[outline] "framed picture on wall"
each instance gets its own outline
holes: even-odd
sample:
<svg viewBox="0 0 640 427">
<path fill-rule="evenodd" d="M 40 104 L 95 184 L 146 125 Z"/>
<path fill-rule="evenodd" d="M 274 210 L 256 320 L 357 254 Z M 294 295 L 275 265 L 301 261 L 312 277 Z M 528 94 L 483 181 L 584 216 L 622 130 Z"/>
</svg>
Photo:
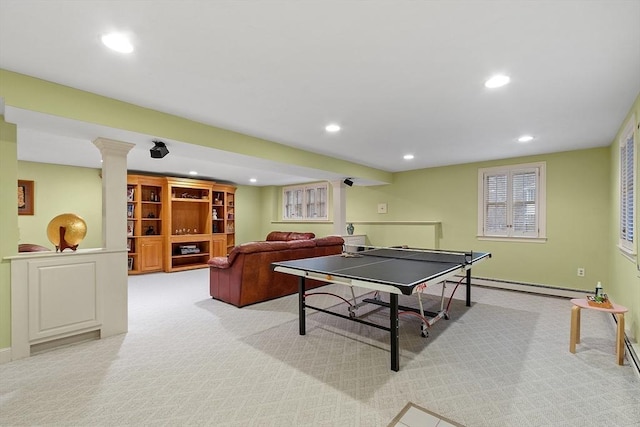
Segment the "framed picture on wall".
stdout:
<svg viewBox="0 0 640 427">
<path fill-rule="evenodd" d="M 34 215 L 34 181 L 18 180 L 17 194 L 18 208 L 18 215 Z"/>
</svg>

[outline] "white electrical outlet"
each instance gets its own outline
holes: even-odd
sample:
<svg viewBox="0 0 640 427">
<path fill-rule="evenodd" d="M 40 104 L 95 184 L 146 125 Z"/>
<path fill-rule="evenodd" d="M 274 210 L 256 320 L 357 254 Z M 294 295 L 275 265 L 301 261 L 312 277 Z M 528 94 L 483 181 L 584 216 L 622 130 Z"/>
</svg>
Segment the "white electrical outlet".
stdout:
<svg viewBox="0 0 640 427">
<path fill-rule="evenodd" d="M 578 268 L 577 271 L 577 276 L 582 277 L 586 276 L 585 275 L 585 269 L 583 268 Z"/>
<path fill-rule="evenodd" d="M 387 212 L 387 203 L 379 203 L 377 212 L 381 214 L 386 214 Z"/>
</svg>

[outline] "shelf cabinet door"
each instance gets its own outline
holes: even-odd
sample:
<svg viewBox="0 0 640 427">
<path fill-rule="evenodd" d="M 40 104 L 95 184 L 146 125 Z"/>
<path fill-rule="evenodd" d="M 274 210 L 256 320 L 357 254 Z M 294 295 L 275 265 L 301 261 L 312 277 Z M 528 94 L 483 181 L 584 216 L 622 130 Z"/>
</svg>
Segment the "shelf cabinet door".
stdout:
<svg viewBox="0 0 640 427">
<path fill-rule="evenodd" d="M 212 240 L 212 257 L 223 256 L 227 256 L 227 240 L 226 235 L 213 235 Z"/>
<path fill-rule="evenodd" d="M 163 255 L 162 246 L 162 237 L 145 237 L 139 239 L 139 255 L 140 271 L 144 272 L 157 271 L 161 271 L 163 267 L 162 262 Z"/>
</svg>

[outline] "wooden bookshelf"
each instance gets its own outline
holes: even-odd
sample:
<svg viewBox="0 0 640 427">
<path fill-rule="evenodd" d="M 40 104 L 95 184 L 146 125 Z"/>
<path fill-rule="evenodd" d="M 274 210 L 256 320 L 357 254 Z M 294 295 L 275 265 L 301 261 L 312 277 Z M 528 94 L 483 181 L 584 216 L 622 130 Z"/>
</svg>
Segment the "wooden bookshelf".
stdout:
<svg viewBox="0 0 640 427">
<path fill-rule="evenodd" d="M 168 198 L 165 220 L 166 249 L 165 254 L 165 271 L 171 272 L 206 267 L 211 255 L 211 210 L 213 182 L 180 178 L 166 178 L 166 191 Z"/>
<path fill-rule="evenodd" d="M 164 182 L 163 178 L 141 175 L 128 175 L 127 180 L 127 234 L 128 268 L 129 274 L 136 274 L 163 271 L 163 260 L 162 256 L 163 248 L 162 230 L 163 212 L 163 190 Z"/>
<path fill-rule="evenodd" d="M 235 187 L 223 185 L 214 185 L 213 190 L 212 217 L 212 232 L 214 236 L 215 256 L 225 256 L 235 245 Z"/>
<path fill-rule="evenodd" d="M 211 181 L 183 178 L 136 175 L 128 175 L 127 188 L 128 201 L 127 206 L 128 235 L 127 240 L 130 275 L 158 271 L 172 272 L 206 267 L 209 259 L 214 256 L 225 256 L 235 244 L 235 187 L 217 184 Z"/>
</svg>

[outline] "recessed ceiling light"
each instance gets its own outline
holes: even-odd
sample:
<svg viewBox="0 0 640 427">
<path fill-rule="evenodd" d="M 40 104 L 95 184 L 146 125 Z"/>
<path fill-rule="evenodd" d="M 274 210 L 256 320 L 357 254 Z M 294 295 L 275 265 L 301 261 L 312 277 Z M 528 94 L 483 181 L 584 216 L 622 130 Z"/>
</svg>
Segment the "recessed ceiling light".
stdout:
<svg viewBox="0 0 640 427">
<path fill-rule="evenodd" d="M 529 135 L 523 135 L 518 138 L 518 142 L 524 143 L 532 141 L 534 138 L 533 136 Z"/>
<path fill-rule="evenodd" d="M 257 179 L 255 178 L 251 178 L 249 181 L 252 183 L 256 183 L 257 181 Z"/>
<path fill-rule="evenodd" d="M 414 159 L 414 155 L 412 154 L 407 154 L 402 157 L 406 160 L 410 160 Z"/>
<path fill-rule="evenodd" d="M 105 45 L 111 49 L 121 53 L 130 53 L 134 50 L 133 46 L 127 36 L 121 33 L 108 33 L 110 34 L 103 35 L 101 39 L 104 45 Z"/>
<path fill-rule="evenodd" d="M 510 77 L 505 75 L 495 75 L 488 79 L 485 83 L 485 87 L 490 88 L 497 88 L 505 85 L 509 83 L 510 81 Z"/>
<path fill-rule="evenodd" d="M 337 124 L 330 124 L 325 127 L 325 130 L 328 132 L 334 133 L 340 131 L 341 127 Z"/>
<path fill-rule="evenodd" d="M 190 175 L 194 176 L 199 174 L 198 173 L 197 171 L 190 171 L 189 174 Z"/>
</svg>

